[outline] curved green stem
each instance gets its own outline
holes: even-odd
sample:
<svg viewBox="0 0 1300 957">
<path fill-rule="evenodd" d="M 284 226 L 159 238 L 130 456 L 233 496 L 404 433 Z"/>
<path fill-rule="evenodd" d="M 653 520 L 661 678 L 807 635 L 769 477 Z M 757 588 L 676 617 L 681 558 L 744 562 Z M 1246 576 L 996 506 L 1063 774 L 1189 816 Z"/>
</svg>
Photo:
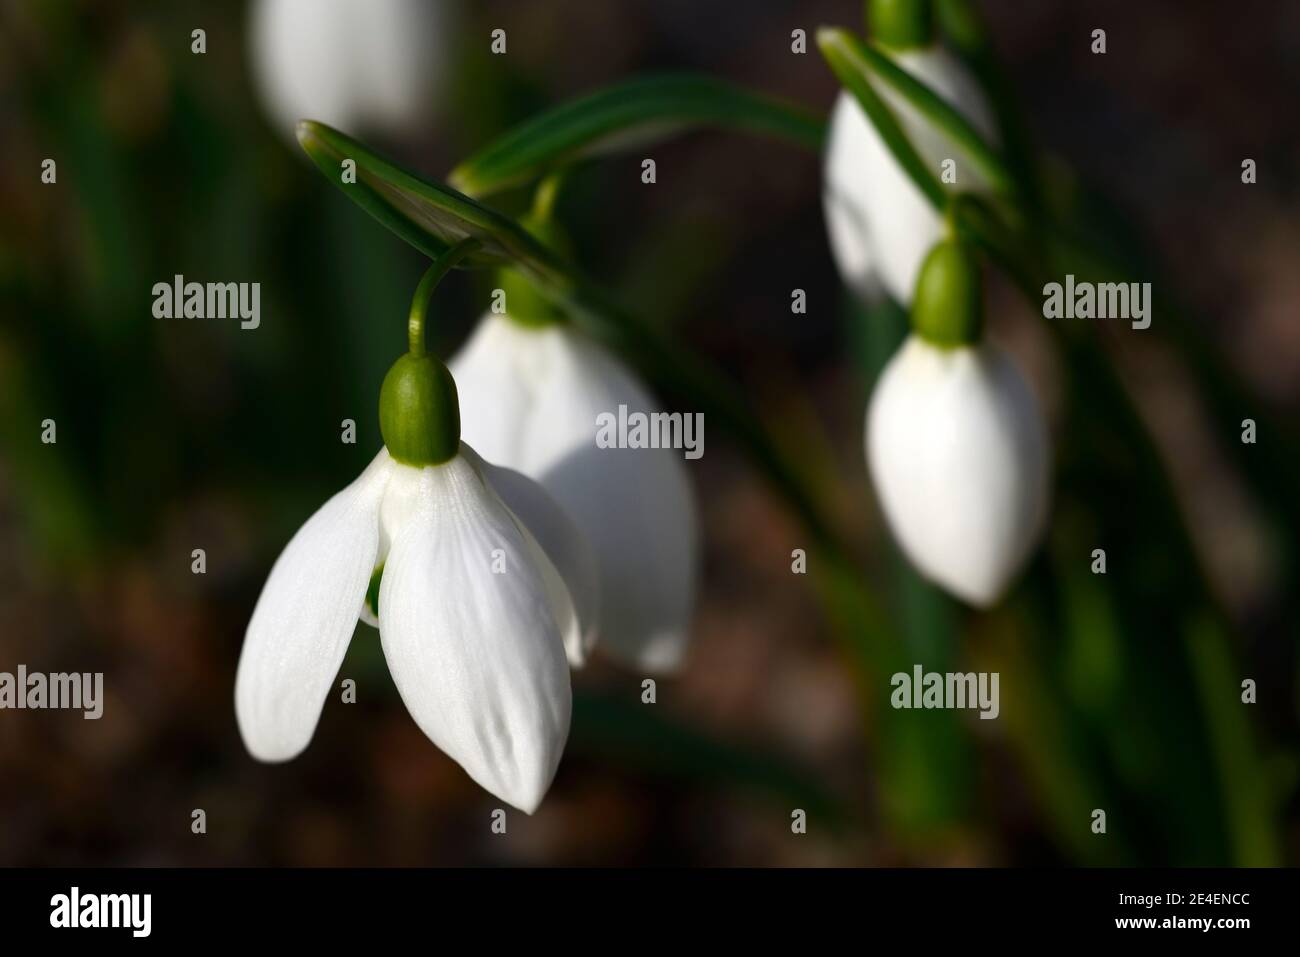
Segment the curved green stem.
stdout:
<svg viewBox="0 0 1300 957">
<path fill-rule="evenodd" d="M 480 244 L 476 239 L 467 238 L 451 247 L 435 258 L 422 277 L 413 296 L 408 319 L 409 354 L 422 358 L 426 353 L 424 328 L 427 309 L 434 290 L 443 277 L 466 256 L 478 248 Z"/>
</svg>

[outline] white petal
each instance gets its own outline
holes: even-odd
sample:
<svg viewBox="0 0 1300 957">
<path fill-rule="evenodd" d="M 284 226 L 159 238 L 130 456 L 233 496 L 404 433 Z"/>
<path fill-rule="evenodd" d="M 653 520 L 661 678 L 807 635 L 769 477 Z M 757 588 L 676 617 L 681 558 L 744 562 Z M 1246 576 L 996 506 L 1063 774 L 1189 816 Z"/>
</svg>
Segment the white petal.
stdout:
<svg viewBox="0 0 1300 957">
<path fill-rule="evenodd" d="M 459 393 L 462 435 L 487 461 L 512 468 L 521 469 L 525 439 L 531 429 L 531 416 L 537 391 L 547 379 L 555 348 L 555 341 L 549 330 L 529 330 L 504 316 L 486 313 L 466 343 L 448 362 Z"/>
<path fill-rule="evenodd" d="M 621 661 L 646 671 L 667 672 L 679 667 L 686 651 L 699 563 L 695 501 L 681 450 L 600 448 L 595 445 L 597 415 L 603 412 L 617 414 L 621 403 L 632 413 L 661 411 L 657 403 L 624 366 L 595 345 L 567 330 L 556 330 L 562 344 L 552 379 L 537 403 L 530 446 L 532 460 L 528 471 L 545 486 L 579 525 L 596 551 L 601 586 L 601 645 Z"/>
<path fill-rule="evenodd" d="M 1033 394 L 1008 356 L 987 343 L 976 348 L 941 350 L 912 335 L 884 370 L 868 410 L 866 445 L 871 474 L 889 525 L 909 559 L 923 574 L 970 603 L 985 607 L 998 599 L 1036 543 L 1047 513 L 1049 445 L 1043 418 Z"/>
<path fill-rule="evenodd" d="M 863 183 L 867 167 L 866 157 L 871 156 L 876 147 L 874 130 L 851 94 L 841 92 L 833 108 L 828 129 L 823 192 L 823 205 L 832 255 L 842 279 L 863 302 L 874 302 L 879 296 L 882 284 L 879 274 L 880 255 L 874 248 L 875 239 L 872 227 L 872 217 Z"/>
<path fill-rule="evenodd" d="M 679 449 L 599 449 L 595 442 L 597 416 L 626 404 L 630 412 L 659 412 L 658 403 L 618 360 L 565 326 L 527 329 L 501 317 L 489 317 L 450 367 L 457 379 L 462 411 L 462 437 L 488 460 L 521 472 L 542 484 L 583 532 L 595 552 L 600 585 L 600 645 L 620 661 L 645 671 L 666 672 L 679 667 L 686 650 L 699 564 L 696 504 Z"/>
<path fill-rule="evenodd" d="M 237 721 L 246 746 L 253 756 L 264 761 L 285 761 L 300 753 L 310 740 L 353 633 L 376 556 L 378 541 L 378 511 L 392 462 L 385 450 L 380 453 L 360 477 L 322 506 L 296 533 L 275 563 L 250 620 L 237 672 L 235 695 Z"/>
<path fill-rule="evenodd" d="M 484 788 L 517 808 L 532 813 L 550 786 L 567 738 L 571 707 L 568 663 L 542 575 L 514 519 L 463 455 L 446 464 L 419 470 L 422 505 L 395 538 L 385 567 L 379 604 L 381 642 L 398 690 L 421 730 Z"/>
<path fill-rule="evenodd" d="M 249 12 L 249 50 L 254 80 L 277 130 L 291 138 L 299 119 L 314 119 L 355 133 L 360 128 L 396 133 L 408 130 L 427 116 L 439 63 L 440 5 L 418 0 L 368 0 L 364 4 L 349 0 L 255 0 Z"/>
<path fill-rule="evenodd" d="M 845 282 L 863 298 L 871 298 L 878 281 L 899 303 L 910 304 L 921 264 L 929 250 L 943 235 L 942 219 L 896 161 L 850 92 L 841 92 L 833 110 L 827 142 L 823 199 L 832 251 Z M 952 55 L 938 46 L 894 54 L 895 63 L 943 96 L 991 142 L 997 142 L 992 116 L 976 81 Z M 900 122 L 921 157 L 937 175 L 945 158 L 957 160 L 957 189 L 976 193 L 988 188 L 962 153 L 893 90 L 879 84 L 878 91 Z"/>
<path fill-rule="evenodd" d="M 485 462 L 468 444 L 462 443 L 461 452 L 474 464 L 516 519 L 543 572 L 570 663 L 574 668 L 583 665 L 597 638 L 599 595 L 595 557 L 583 533 L 555 500 L 541 485 L 519 472 Z"/>
</svg>

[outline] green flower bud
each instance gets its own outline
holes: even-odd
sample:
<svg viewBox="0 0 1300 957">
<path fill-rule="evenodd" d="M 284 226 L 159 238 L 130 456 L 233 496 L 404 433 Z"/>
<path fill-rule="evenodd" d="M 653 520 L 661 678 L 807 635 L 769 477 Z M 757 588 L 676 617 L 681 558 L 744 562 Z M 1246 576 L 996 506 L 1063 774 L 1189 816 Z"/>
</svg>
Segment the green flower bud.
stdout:
<svg viewBox="0 0 1300 957">
<path fill-rule="evenodd" d="M 460 440 L 460 422 L 458 396 L 454 379 L 444 364 L 435 356 L 408 354 L 399 358 L 386 375 L 381 388 L 379 411 L 381 434 L 391 456 L 399 462 L 418 467 L 441 464 L 453 458 L 458 452 Z"/>
<path fill-rule="evenodd" d="M 922 265 L 913 299 L 911 322 L 916 333 L 932 345 L 947 349 L 973 345 L 981 339 L 983 324 L 982 284 L 979 263 L 968 247 L 958 239 L 948 239 L 935 244 Z"/>
<path fill-rule="evenodd" d="M 933 7 L 931 0 L 867 0 L 866 16 L 870 38 L 889 49 L 898 50 L 930 46 L 934 40 Z"/>
</svg>

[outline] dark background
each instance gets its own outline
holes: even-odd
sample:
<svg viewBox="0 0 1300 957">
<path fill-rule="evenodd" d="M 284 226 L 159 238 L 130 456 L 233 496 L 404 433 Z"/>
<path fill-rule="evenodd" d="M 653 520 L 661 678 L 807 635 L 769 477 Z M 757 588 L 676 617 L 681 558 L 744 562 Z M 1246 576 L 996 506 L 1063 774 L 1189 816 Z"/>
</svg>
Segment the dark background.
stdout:
<svg viewBox="0 0 1300 957">
<path fill-rule="evenodd" d="M 888 678 L 859 667 L 832 634 L 813 587 L 788 571 L 805 534 L 722 435 L 706 432 L 706 456 L 690 468 L 703 510 L 705 562 L 694 647 L 682 677 L 661 683 L 653 711 L 639 704 L 640 678 L 599 662 L 576 677 L 575 727 L 555 784 L 535 817 L 512 814 L 507 837 L 490 834 L 492 799 L 422 736 L 395 696 L 373 630 L 361 626 L 340 676 L 358 680 L 358 704 L 330 701 L 309 751 L 286 766 L 261 766 L 244 752 L 233 720 L 233 675 L 246 622 L 273 557 L 312 510 L 357 473 L 378 447 L 377 386 L 404 344 L 405 311 L 422 259 L 344 198 L 268 122 L 249 72 L 242 3 L 5 3 L 0 12 L 0 671 L 105 671 L 105 717 L 94 723 L 73 712 L 0 712 L 0 864 L 1170 864 L 1296 863 L 1298 858 L 1294 512 L 1254 490 L 1233 464 L 1237 434 L 1216 428 L 1204 407 L 1212 386 L 1159 335 L 1122 337 L 1108 348 L 1156 445 L 1209 584 L 1108 585 L 1131 612 L 1104 617 L 1057 574 L 1067 535 L 1102 512 L 1158 560 L 1168 547 L 1123 471 L 1090 446 L 1073 447 L 1070 408 L 1105 430 L 1107 409 L 1062 392 L 1059 356 L 1032 310 L 1002 283 L 992 288 L 991 332 L 1020 358 L 1049 406 L 1064 464 L 1053 541 L 1004 609 L 975 615 L 918 582 L 894 557 L 866 480 L 860 427 L 880 347 L 839 284 L 824 237 L 818 157 L 785 144 L 704 132 L 654 147 L 659 184 L 642 188 L 639 155 L 616 156 L 573 177 L 560 209 L 586 271 L 742 384 L 765 415 L 796 433 L 865 569 L 909 640 L 939 642 L 959 665 L 1002 671 L 1003 720 L 948 715 L 917 743 L 880 716 Z M 1006 70 L 1044 150 L 1068 160 L 1158 257 L 1191 325 L 1255 397 L 1256 407 L 1293 426 L 1300 403 L 1300 232 L 1297 186 L 1300 6 L 1284 2 L 1005 2 L 981 3 Z M 862 25 L 857 3 L 464 2 L 428 53 L 446 63 L 424 127 L 408 138 L 363 137 L 431 178 L 538 110 L 640 72 L 689 68 L 827 110 L 838 87 L 818 52 L 790 53 L 791 29 Z M 174 276 L 262 283 L 262 325 L 153 319 L 150 288 Z M 1187 664 L 1159 651 L 1204 601 L 1222 608 L 1229 626 L 1224 653 L 1187 651 L 1208 697 L 1188 706 Z M 484 308 L 490 277 L 452 277 L 438 293 L 434 338 L 449 355 Z M 1092 836 L 1087 811 L 1107 807 L 1112 833 Z M 1235 700 L 1242 677 L 1259 681 L 1257 706 Z M 489 56 L 489 32 L 507 29 L 509 55 Z M 789 314 L 793 286 L 808 290 L 809 315 Z M 790 834 L 791 809 L 810 810 L 809 834 Z M 40 185 L 40 161 L 58 159 L 58 186 Z M 340 419 L 358 421 L 357 445 L 338 442 Z M 58 446 L 39 443 L 43 418 L 58 421 Z M 191 55 L 190 30 L 207 29 L 208 53 Z M 207 575 L 190 574 L 190 550 L 207 550 Z M 1104 57 L 1088 51 L 1095 27 L 1109 34 Z M 1258 161 L 1258 184 L 1239 181 L 1245 157 Z M 207 811 L 207 834 L 190 833 L 193 808 Z M 1096 668 L 1120 659 L 1116 685 Z"/>
</svg>

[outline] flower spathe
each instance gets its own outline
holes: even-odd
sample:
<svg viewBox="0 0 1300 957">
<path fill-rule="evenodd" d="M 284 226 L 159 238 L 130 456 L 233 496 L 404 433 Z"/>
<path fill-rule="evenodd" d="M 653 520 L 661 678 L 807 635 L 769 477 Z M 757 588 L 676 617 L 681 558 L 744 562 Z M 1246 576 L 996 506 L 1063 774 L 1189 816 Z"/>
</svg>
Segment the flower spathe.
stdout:
<svg viewBox="0 0 1300 957">
<path fill-rule="evenodd" d="M 356 481 L 330 499 L 298 531 L 275 563 L 250 620 L 236 678 L 235 701 L 239 729 L 251 754 L 267 762 L 295 758 L 310 741 L 366 600 L 372 575 L 381 571 L 377 618 L 382 646 L 400 696 L 422 731 L 487 791 L 530 814 L 550 787 L 568 735 L 572 699 L 565 647 L 582 648 L 595 614 L 594 566 L 579 532 L 544 491 L 524 476 L 488 464 L 463 442 L 455 456 L 441 464 L 418 467 L 395 460 L 384 447 Z"/>
<path fill-rule="evenodd" d="M 658 407 L 643 385 L 617 359 L 563 323 L 527 327 L 505 315 L 486 314 L 465 346 L 448 362 L 462 396 L 462 434 L 493 461 L 515 468 L 543 485 L 572 517 L 593 548 L 599 569 L 600 645 L 621 662 L 651 672 L 669 672 L 680 666 L 687 647 L 699 563 L 696 503 L 679 450 L 665 449 L 598 448 L 595 441 L 598 415 L 625 407 L 650 413 Z"/>
<path fill-rule="evenodd" d="M 444 4 L 419 0 L 254 0 L 249 12 L 249 52 L 253 77 L 266 109 L 281 133 L 292 138 L 299 119 L 314 119 L 344 130 L 375 129 L 391 134 L 408 132 L 427 117 L 439 67 L 439 42 L 446 17 Z"/>
<path fill-rule="evenodd" d="M 860 297 L 868 300 L 878 298 L 881 288 L 901 304 L 910 304 L 922 261 L 944 232 L 943 219 L 896 160 L 852 94 L 843 90 L 832 111 L 825 156 L 823 202 L 831 249 L 842 279 Z M 991 113 L 975 80 L 957 59 L 936 43 L 889 53 L 896 64 L 945 98 L 991 142 L 997 142 Z M 987 188 L 982 178 L 948 139 L 893 90 L 879 83 L 878 93 L 897 119 L 920 157 L 938 176 L 944 159 L 955 159 L 957 180 L 953 188 L 966 192 L 981 192 Z"/>
<path fill-rule="evenodd" d="M 865 444 L 870 471 L 887 523 L 908 558 L 923 575 L 972 605 L 987 606 L 997 601 L 1032 550 L 1043 527 L 1047 509 L 1049 446 L 1043 417 L 1033 393 L 1010 357 L 987 342 L 944 349 L 913 333 L 887 365 L 872 396 L 867 416 Z"/>
</svg>

